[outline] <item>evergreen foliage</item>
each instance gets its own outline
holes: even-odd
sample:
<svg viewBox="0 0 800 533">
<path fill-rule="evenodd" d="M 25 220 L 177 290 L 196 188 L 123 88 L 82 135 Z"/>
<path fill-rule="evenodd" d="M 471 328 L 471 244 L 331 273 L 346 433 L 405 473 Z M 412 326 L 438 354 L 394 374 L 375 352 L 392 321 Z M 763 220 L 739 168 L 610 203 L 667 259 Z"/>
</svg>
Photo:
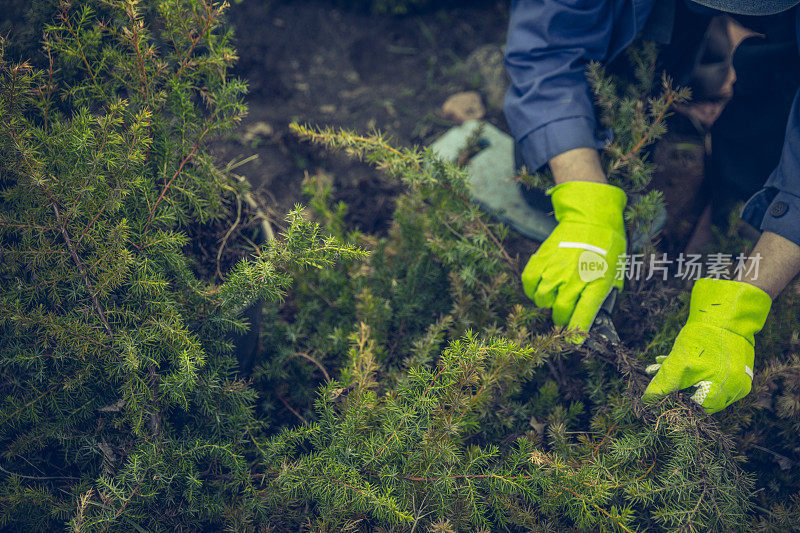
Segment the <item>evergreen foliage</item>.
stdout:
<svg viewBox="0 0 800 533">
<path fill-rule="evenodd" d="M 385 243 L 405 272 L 387 269 L 375 255 L 353 275 L 376 279 L 388 275 L 400 285 L 419 262 L 432 258 L 447 275 L 450 310 L 428 319 L 427 327 L 404 330 L 413 341 L 403 352 L 385 339 L 387 318 L 355 309 L 346 314 L 355 317 L 349 352 L 337 363 L 342 372 L 319 392 L 300 428 L 282 431 L 261 446 L 267 472 L 281 496 L 272 503 L 287 529 L 300 526 L 333 531 L 379 526 L 388 530 L 532 529 L 633 530 L 647 528 L 704 530 L 734 528 L 746 523 L 752 479 L 743 472 L 731 440 L 687 401 L 671 397 L 655 410 L 645 409 L 637 399 L 647 381 L 637 358 L 621 349 L 604 354 L 575 352 L 559 332 L 547 331 L 544 314 L 524 301 L 514 266 L 503 246 L 504 232 L 468 201 L 465 170 L 436 159 L 430 152 L 392 149 L 380 135 L 364 137 L 348 132 L 295 126 L 300 135 L 370 161 L 406 182 L 410 191 L 398 200 L 395 223 Z M 371 306 L 392 315 L 416 304 L 418 293 L 377 289 L 370 294 Z M 318 206 L 327 188 L 309 187 L 319 195 L 311 203 Z M 391 287 L 378 281 L 370 287 Z M 297 516 L 285 514 L 294 507 Z"/>
<path fill-rule="evenodd" d="M 680 531 L 737 530 L 750 525 L 760 530 L 792 530 L 798 521 L 794 482 L 776 469 L 790 468 L 796 415 L 790 415 L 797 367 L 792 357 L 763 367 L 756 393 L 718 417 L 709 417 L 679 393 L 647 409 L 638 400 L 649 378 L 642 370 L 655 354 L 666 353 L 685 317 L 688 299 L 673 300 L 674 287 L 636 287 L 634 297 L 656 308 L 646 329 L 660 330 L 652 342 L 641 339 L 642 354 L 613 346 L 602 352 L 576 351 L 555 331 L 548 331 L 546 317 L 521 295 L 515 261 L 505 249 L 505 231 L 470 203 L 464 170 L 435 158 L 429 151 L 393 148 L 380 134 L 362 136 L 352 132 L 294 126 L 302 137 L 372 163 L 408 185 L 408 193 L 400 197 L 389 237 L 376 241 L 357 234 L 349 237 L 374 249 L 369 261 L 341 271 L 331 308 L 338 312 L 336 352 L 304 344 L 304 354 L 313 353 L 315 366 L 306 358 L 293 360 L 316 374 L 323 364 L 325 386 L 311 403 L 307 394 L 292 397 L 303 426 L 284 430 L 261 445 L 264 465 L 277 494 L 271 512 L 287 531 L 301 526 L 321 530 L 449 531 L 470 530 L 661 530 Z M 634 198 L 627 217 L 630 231 L 650 225 L 661 203 L 660 195 L 645 192 L 653 170 L 644 149 L 664 133 L 664 119 L 672 102 L 689 98 L 685 90 L 674 91 L 664 79 L 661 93 L 653 97 L 653 58 L 656 50 L 648 45 L 631 55 L 637 67 L 638 85 L 612 77 L 596 65 L 589 71 L 593 84 L 617 136 L 602 158 L 612 178 Z M 450 309 L 421 319 L 412 327 L 396 318 L 427 305 L 428 291 L 392 291 L 418 279 L 416 268 L 422 264 L 438 265 L 438 272 L 421 283 L 447 278 L 449 286 L 438 299 Z M 320 175 L 308 187 L 318 218 L 339 229 L 344 206 L 329 207 L 330 187 Z M 796 320 L 788 320 L 772 344 L 765 342 L 767 353 L 786 354 L 786 339 L 796 339 Z M 784 466 L 762 459 L 751 467 L 744 454 L 760 448 L 771 454 L 779 440 Z M 305 295 L 319 294 L 331 281 L 313 274 L 303 282 L 317 285 Z M 795 306 L 777 305 L 767 332 Z M 293 308 L 302 309 L 308 302 L 297 292 Z M 406 342 L 402 345 L 390 337 L 400 327 Z M 776 428 L 775 441 L 757 427 Z M 632 307 L 628 302 L 616 318 L 624 320 Z M 742 246 L 729 237 L 726 246 Z M 350 348 L 343 345 L 349 330 Z"/>
<path fill-rule="evenodd" d="M 800 478 L 797 474 L 800 464 L 798 460 L 800 417 L 797 407 L 800 403 L 800 361 L 797 354 L 800 343 L 800 328 L 798 324 L 798 310 L 800 306 L 800 283 L 795 279 L 773 303 L 772 310 L 763 330 L 756 337 L 756 361 L 755 374 L 751 393 L 716 417 L 722 430 L 733 438 L 740 450 L 749 457 L 743 468 L 754 478 L 759 489 L 754 493 L 754 499 L 763 514 L 756 520 L 759 531 L 791 531 L 797 529 L 800 519 Z M 662 326 L 646 347 L 646 357 L 651 359 L 657 354 L 666 353 L 669 344 L 688 315 L 688 294 L 663 319 Z M 710 248 L 715 252 L 736 254 L 745 249 L 752 249 L 753 244 L 737 233 L 734 215 L 726 233 L 717 233 Z"/>
<path fill-rule="evenodd" d="M 232 523 L 241 502 L 252 507 L 254 488 L 245 456 L 255 392 L 238 376 L 228 333 L 246 329 L 238 313 L 257 298 L 280 299 L 291 281 L 288 269 L 319 268 L 360 255 L 357 249 L 328 237 L 298 209 L 289 215 L 287 229 L 279 240 L 267 243 L 231 271 L 225 284 L 216 287 L 194 274 L 192 258 L 185 254 L 188 225 L 226 217 L 242 184 L 218 169 L 204 147 L 206 139 L 234 128 L 243 112 L 244 83 L 227 75 L 235 54 L 221 20 L 226 5 L 196 0 L 167 0 L 140 5 L 135 1 L 60 2 L 55 20 L 44 29 L 42 55 L 19 63 L 0 55 L 0 191 L 0 479 L 0 522 L 27 531 L 68 527 L 77 531 L 192 529 Z"/>
<path fill-rule="evenodd" d="M 660 311 L 658 333 L 632 351 L 622 347 L 575 349 L 524 296 L 507 230 L 472 204 L 464 170 L 423 150 L 395 147 L 383 136 L 295 125 L 298 136 L 372 163 L 405 184 L 388 236 L 351 232 L 343 222 L 347 207 L 333 202 L 332 181 L 323 173 L 309 176 L 304 186 L 311 209 L 290 212 L 282 232 L 223 273 L 224 283 L 208 279 L 191 250 L 197 224 L 232 220 L 245 185 L 216 165 L 206 148 L 207 139 L 234 128 L 242 113 L 244 84 L 227 75 L 235 54 L 221 20 L 225 5 L 202 0 L 91 0 L 80 5 L 43 3 L 55 17 L 44 31 L 43 49 L 29 61 L 0 59 L 0 361 L 0 527 L 13 531 L 319 531 L 622 531 L 793 530 L 800 521 L 795 455 L 800 414 L 797 349 L 796 290 L 790 290 L 777 304 L 758 346 L 775 357 L 757 358 L 754 392 L 718 416 L 710 417 L 679 393 L 652 407 L 640 404 L 645 362 L 668 349 L 686 311 L 686 300 L 669 301 L 662 288 L 647 287 L 633 295 Z M 642 149 L 664 132 L 663 120 L 672 102 L 687 95 L 668 86 L 653 97 L 652 47 L 630 56 L 639 67 L 633 85 L 593 66 L 589 75 L 617 138 L 603 157 L 612 179 L 635 196 L 627 218 L 632 229 L 649 225 L 661 198 L 645 191 L 652 170 Z M 259 359 L 251 377 L 239 374 L 229 335 L 247 328 L 240 314 L 250 305 L 263 305 Z M 629 305 L 622 305 L 617 320 L 639 319 Z M 728 235 L 725 246 L 741 245 Z"/>
</svg>

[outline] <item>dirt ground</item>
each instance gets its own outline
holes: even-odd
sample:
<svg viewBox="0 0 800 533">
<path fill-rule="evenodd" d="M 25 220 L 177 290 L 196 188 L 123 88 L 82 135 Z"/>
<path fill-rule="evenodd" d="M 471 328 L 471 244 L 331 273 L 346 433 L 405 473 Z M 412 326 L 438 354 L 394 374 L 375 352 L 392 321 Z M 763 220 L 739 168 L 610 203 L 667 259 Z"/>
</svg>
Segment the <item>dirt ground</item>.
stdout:
<svg viewBox="0 0 800 533">
<path fill-rule="evenodd" d="M 249 182 L 276 222 L 297 202 L 302 202 L 301 185 L 305 173 L 325 172 L 333 177 L 335 198 L 349 205 L 348 221 L 363 231 L 382 233 L 388 226 L 399 184 L 367 166 L 298 141 L 287 129 L 292 120 L 315 125 L 331 125 L 366 132 L 375 128 L 389 135 L 398 145 L 428 145 L 454 124 L 442 118 L 439 109 L 451 94 L 472 89 L 481 93 L 489 121 L 507 131 L 501 108 L 506 82 L 501 53 L 509 20 L 507 2 L 462 2 L 459 6 L 401 17 L 377 16 L 335 8 L 330 2 L 300 0 L 280 1 L 246 0 L 231 7 L 230 15 L 240 59 L 235 74 L 249 81 L 249 113 L 235 135 L 216 141 L 214 150 L 222 163 L 258 156 L 237 169 Z M 655 182 L 664 191 L 673 225 L 667 228 L 665 243 L 672 247 L 685 243 L 699 209 L 689 189 L 696 190 L 702 177 L 703 139 L 682 123 L 675 130 L 654 152 L 659 164 Z M 511 246 L 522 258 L 536 247 L 535 243 L 513 236 Z"/>
<path fill-rule="evenodd" d="M 393 209 L 393 199 L 399 190 L 399 185 L 369 167 L 300 142 L 287 130 L 291 121 L 348 128 L 362 132 L 377 129 L 391 136 L 394 142 L 401 145 L 426 145 L 453 125 L 436 114 L 448 96 L 459 91 L 481 89 L 484 84 L 479 73 L 466 67 L 470 54 L 488 45 L 499 51 L 505 37 L 508 12 L 504 2 L 482 2 L 483 7 L 460 7 L 397 18 L 371 15 L 334 8 L 330 2 L 294 1 L 265 3 L 260 0 L 248 0 L 232 6 L 230 14 L 240 58 L 236 74 L 249 81 L 249 113 L 236 136 L 218 141 L 214 149 L 222 163 L 256 154 L 257 158 L 236 170 L 247 177 L 255 191 L 265 200 L 273 215 L 280 218 L 295 203 L 302 200 L 300 185 L 305 173 L 325 172 L 333 176 L 336 198 L 349 204 L 349 221 L 365 231 L 385 231 Z M 505 128 L 499 104 L 491 105 L 484 96 L 488 120 Z M 502 85 L 504 79 L 486 81 Z"/>
</svg>

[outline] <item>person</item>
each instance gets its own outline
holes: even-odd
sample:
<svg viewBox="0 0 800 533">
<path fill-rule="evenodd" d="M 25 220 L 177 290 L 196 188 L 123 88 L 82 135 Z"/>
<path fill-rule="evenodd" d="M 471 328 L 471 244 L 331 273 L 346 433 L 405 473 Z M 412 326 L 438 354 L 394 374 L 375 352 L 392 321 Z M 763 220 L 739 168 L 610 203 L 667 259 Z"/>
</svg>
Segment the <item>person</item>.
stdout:
<svg viewBox="0 0 800 533">
<path fill-rule="evenodd" d="M 583 282 L 577 264 L 587 250 L 602 256 L 609 265 L 617 265 L 627 246 L 623 217 L 626 199 L 624 191 L 607 183 L 598 152 L 610 141 L 609 133 L 598 126 L 585 73 L 589 61 L 610 62 L 640 34 L 651 27 L 673 46 L 683 46 L 683 51 L 671 57 L 685 57 L 688 29 L 715 15 L 726 14 L 750 26 L 762 26 L 765 31 L 752 39 L 763 51 L 779 53 L 789 31 L 792 51 L 796 56 L 800 13 L 797 0 L 658 0 L 514 0 L 512 4 L 505 62 L 512 82 L 503 109 L 526 166 L 534 171 L 548 163 L 556 184 L 548 192 L 558 224 L 529 261 L 522 274 L 524 291 L 539 307 L 552 308 L 553 323 L 587 332 L 609 292 L 620 283 L 612 267 L 599 279 Z M 667 356 L 658 358 L 647 370 L 655 374 L 645 392 L 645 400 L 657 399 L 676 390 L 696 387 L 691 398 L 713 414 L 750 393 L 755 355 L 754 336 L 764 326 L 772 301 L 800 271 L 800 97 L 795 80 L 779 126 L 782 142 L 773 135 L 740 137 L 737 141 L 712 148 L 722 172 L 735 175 L 737 167 L 745 169 L 729 187 L 718 181 L 719 195 L 747 180 L 759 179 L 759 187 L 746 204 L 741 217 L 762 232 L 748 259 L 742 280 L 704 278 L 696 281 L 691 292 L 689 316 Z M 734 115 L 764 115 L 774 99 L 737 98 L 736 90 L 749 82 L 743 78 L 734 85 L 733 102 L 745 102 Z M 778 89 L 765 78 L 751 79 L 751 86 Z M 755 122 L 739 121 L 730 131 L 746 132 Z M 770 140 L 775 160 L 762 156 L 762 145 Z M 769 175 L 755 176 L 766 159 L 773 167 Z M 777 111 L 763 121 L 774 128 Z M 783 74 L 780 65 L 770 68 L 777 75 Z M 768 64 L 758 58 L 753 64 Z M 738 49 L 732 64 L 737 65 Z"/>
</svg>

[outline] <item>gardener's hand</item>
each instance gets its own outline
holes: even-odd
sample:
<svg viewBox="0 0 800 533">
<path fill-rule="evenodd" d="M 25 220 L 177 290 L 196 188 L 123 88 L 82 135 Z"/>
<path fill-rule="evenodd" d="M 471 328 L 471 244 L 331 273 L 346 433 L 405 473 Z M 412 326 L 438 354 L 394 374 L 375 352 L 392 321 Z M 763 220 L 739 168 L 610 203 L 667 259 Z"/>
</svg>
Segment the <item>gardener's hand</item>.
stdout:
<svg viewBox="0 0 800 533">
<path fill-rule="evenodd" d="M 771 298 L 766 292 L 750 284 L 737 281 L 710 279 L 699 279 L 694 286 L 691 297 L 689 317 L 685 326 L 679 333 L 669 355 L 657 357 L 657 363 L 647 368 L 648 373 L 656 373 L 643 395 L 645 400 L 657 399 L 671 392 L 693 386 L 698 387 L 691 398 L 704 407 L 709 414 L 717 412 L 750 393 L 753 374 L 754 352 L 754 334 L 763 327 L 771 306 Z"/>
<path fill-rule="evenodd" d="M 613 288 L 622 289 L 623 277 L 616 274 L 618 259 L 627 250 L 623 218 L 626 196 L 620 188 L 606 184 L 581 181 L 569 181 L 556 186 L 549 191 L 558 225 L 530 259 L 522 274 L 523 287 L 526 294 L 540 307 L 552 308 L 554 324 L 587 332 L 605 299 Z"/>
</svg>

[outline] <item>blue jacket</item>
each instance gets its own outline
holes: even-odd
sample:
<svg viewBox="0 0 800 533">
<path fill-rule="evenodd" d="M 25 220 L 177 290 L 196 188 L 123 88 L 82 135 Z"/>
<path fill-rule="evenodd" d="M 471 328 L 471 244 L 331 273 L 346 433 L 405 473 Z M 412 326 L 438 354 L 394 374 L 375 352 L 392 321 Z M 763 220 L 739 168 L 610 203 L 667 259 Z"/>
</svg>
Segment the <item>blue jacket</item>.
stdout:
<svg viewBox="0 0 800 533">
<path fill-rule="evenodd" d="M 506 52 L 506 64 L 512 83 L 506 98 L 504 111 L 512 133 L 519 143 L 525 164 L 532 169 L 538 169 L 554 156 L 571 149 L 583 147 L 603 148 L 611 140 L 611 132 L 598 127 L 591 94 L 585 75 L 586 65 L 593 60 L 607 62 L 613 59 L 633 41 L 643 28 L 657 0 L 513 0 Z M 763 231 L 772 231 L 800 245 L 800 90 L 794 99 L 788 123 L 785 142 L 779 164 L 760 191 L 747 202 L 742 214 L 743 219 Z M 800 42 L 800 8 L 797 12 L 798 38 Z"/>
</svg>

